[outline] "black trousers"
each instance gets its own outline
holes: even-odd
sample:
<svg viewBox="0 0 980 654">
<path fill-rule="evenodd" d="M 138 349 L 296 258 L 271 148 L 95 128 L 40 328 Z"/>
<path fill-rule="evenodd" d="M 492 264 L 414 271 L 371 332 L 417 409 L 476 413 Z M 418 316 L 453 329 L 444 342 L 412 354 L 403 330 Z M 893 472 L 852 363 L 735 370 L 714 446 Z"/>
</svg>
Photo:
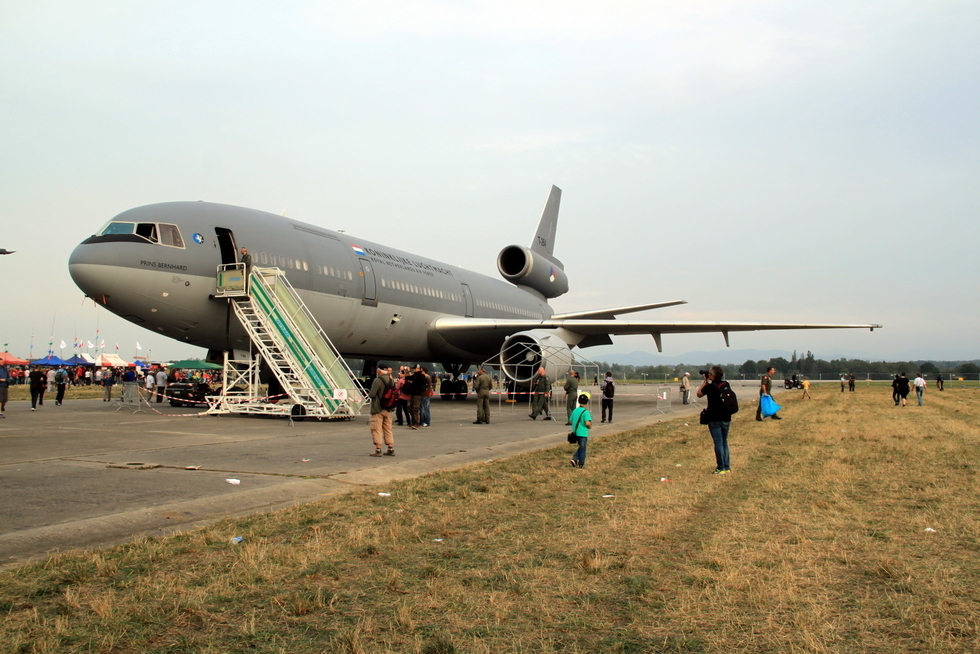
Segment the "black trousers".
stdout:
<svg viewBox="0 0 980 654">
<path fill-rule="evenodd" d="M 601 399 L 601 420 L 606 422 L 607 418 L 607 408 L 608 410 L 608 421 L 611 422 L 613 417 L 613 399 L 605 397 Z"/>
</svg>

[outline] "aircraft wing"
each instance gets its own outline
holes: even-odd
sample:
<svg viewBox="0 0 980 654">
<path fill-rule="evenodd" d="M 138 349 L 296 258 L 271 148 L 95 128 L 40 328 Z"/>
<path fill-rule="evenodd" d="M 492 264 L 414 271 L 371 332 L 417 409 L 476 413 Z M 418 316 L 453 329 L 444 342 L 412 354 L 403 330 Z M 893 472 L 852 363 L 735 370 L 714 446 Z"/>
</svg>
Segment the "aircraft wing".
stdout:
<svg viewBox="0 0 980 654">
<path fill-rule="evenodd" d="M 687 303 L 687 301 L 681 300 L 650 304 L 636 305 L 606 309 L 560 314 L 556 314 L 552 316 L 551 320 L 567 320 L 574 319 L 578 320 L 587 319 L 595 320 L 610 319 L 622 314 L 661 308 L 673 306 Z"/>
<path fill-rule="evenodd" d="M 745 322 L 682 322 L 557 319 L 533 321 L 526 320 L 483 319 L 455 317 L 442 317 L 433 322 L 433 328 L 448 339 L 456 336 L 477 337 L 481 336 L 491 337 L 505 335 L 527 330 L 563 330 L 580 338 L 569 341 L 570 346 L 588 347 L 611 343 L 610 335 L 651 334 L 657 345 L 658 351 L 662 351 L 661 335 L 666 334 L 721 332 L 729 345 L 729 332 L 773 330 L 822 329 L 870 329 L 881 328 L 879 324 L 813 324 Z"/>
</svg>

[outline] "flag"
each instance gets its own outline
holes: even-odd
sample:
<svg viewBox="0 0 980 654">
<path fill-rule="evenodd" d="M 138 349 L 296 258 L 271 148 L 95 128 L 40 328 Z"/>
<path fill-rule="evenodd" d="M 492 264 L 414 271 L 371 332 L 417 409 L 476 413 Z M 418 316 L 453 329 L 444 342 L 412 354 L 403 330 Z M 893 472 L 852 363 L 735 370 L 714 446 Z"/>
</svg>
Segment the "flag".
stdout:
<svg viewBox="0 0 980 654">
<path fill-rule="evenodd" d="M 118 345 L 118 341 L 115 345 L 115 349 L 118 351 L 120 348 L 119 343 Z"/>
<path fill-rule="evenodd" d="M 60 348 L 63 349 L 67 346 L 64 340 L 61 340 L 60 344 Z"/>
<path fill-rule="evenodd" d="M 89 348 L 93 348 L 95 347 L 93 343 L 89 340 L 88 342 L 87 340 L 87 347 Z"/>
<path fill-rule="evenodd" d="M 100 348 L 104 348 L 105 347 L 105 343 L 104 338 L 100 343 L 98 347 Z"/>
<path fill-rule="evenodd" d="M 138 350 L 142 350 L 142 348 L 138 341 L 137 343 L 136 341 L 136 349 Z"/>
</svg>

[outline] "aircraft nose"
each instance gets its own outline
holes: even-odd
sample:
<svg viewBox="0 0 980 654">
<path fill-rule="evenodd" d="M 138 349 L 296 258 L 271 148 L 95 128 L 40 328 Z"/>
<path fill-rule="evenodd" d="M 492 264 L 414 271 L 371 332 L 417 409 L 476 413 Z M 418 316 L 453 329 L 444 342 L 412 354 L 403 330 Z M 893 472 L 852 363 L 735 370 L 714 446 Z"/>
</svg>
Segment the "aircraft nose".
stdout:
<svg viewBox="0 0 980 654">
<path fill-rule="evenodd" d="M 87 244 L 83 243 L 76 247 L 70 256 L 68 265 L 70 275 L 78 287 L 89 297 L 99 300 L 104 296 L 111 294 L 118 277 L 120 268 L 113 264 L 110 248 L 105 247 L 110 244 Z"/>
</svg>

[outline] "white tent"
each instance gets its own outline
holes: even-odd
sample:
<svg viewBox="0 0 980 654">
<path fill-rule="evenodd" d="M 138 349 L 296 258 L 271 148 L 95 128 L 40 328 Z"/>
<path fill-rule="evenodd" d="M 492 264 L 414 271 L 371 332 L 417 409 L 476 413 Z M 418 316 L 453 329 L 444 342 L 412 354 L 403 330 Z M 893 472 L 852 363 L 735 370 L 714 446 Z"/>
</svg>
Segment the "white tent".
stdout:
<svg viewBox="0 0 980 654">
<path fill-rule="evenodd" d="M 95 365 L 102 367 L 108 366 L 111 367 L 126 367 L 134 365 L 125 361 L 119 356 L 115 354 L 100 354 L 95 360 Z"/>
</svg>

